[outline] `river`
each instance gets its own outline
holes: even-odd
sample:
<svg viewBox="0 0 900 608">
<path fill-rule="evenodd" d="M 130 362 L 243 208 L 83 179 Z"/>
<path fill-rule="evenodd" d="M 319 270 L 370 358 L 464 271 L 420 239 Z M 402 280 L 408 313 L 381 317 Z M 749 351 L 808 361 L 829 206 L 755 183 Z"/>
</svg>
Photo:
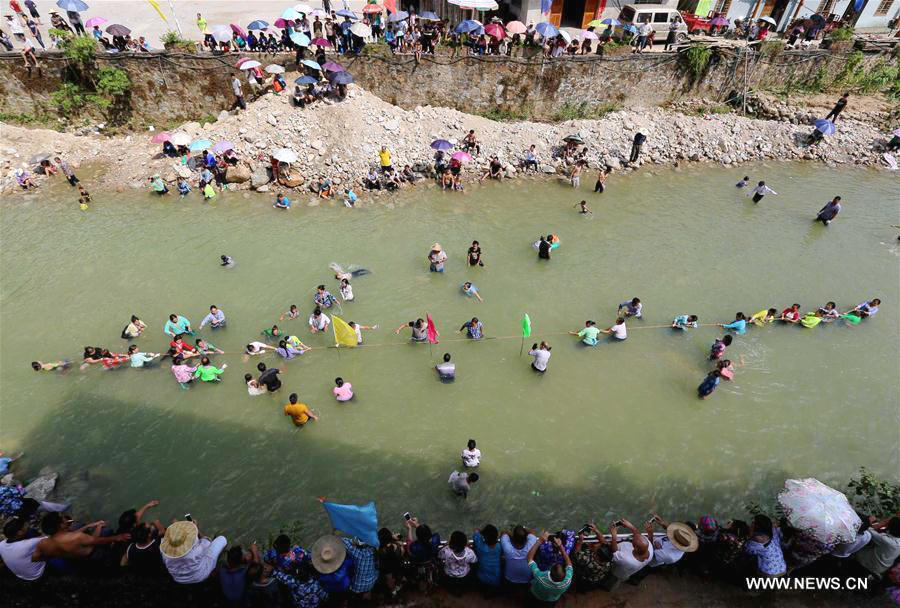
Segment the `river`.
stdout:
<svg viewBox="0 0 900 608">
<path fill-rule="evenodd" d="M 592 194 L 593 173 L 578 192 L 555 182 L 530 180 L 469 186 L 464 195 L 423 187 L 353 210 L 329 203 L 278 212 L 263 195 L 225 194 L 213 205 L 137 193 L 99 194 L 85 213 L 63 183 L 28 198 L 10 197 L 2 204 L 2 297 L 0 311 L 0 450 L 27 453 L 15 470 L 25 479 L 46 466 L 61 472 L 60 493 L 77 500 L 77 513 L 114 520 L 119 512 L 156 497 L 164 522 L 190 511 L 204 529 L 251 540 L 294 522 L 308 544 L 328 525 L 316 497 L 342 502 L 377 501 L 381 523 L 400 530 L 405 510 L 445 533 L 484 525 L 578 526 L 592 518 L 603 523 L 620 514 L 638 522 L 653 510 L 667 518 L 741 515 L 749 502 L 770 502 L 786 476 L 812 476 L 842 487 L 859 466 L 893 478 L 900 464 L 899 353 L 900 252 L 894 231 L 900 198 L 895 175 L 812 165 L 768 164 L 729 170 L 699 166 L 680 170 L 655 169 L 609 179 L 607 193 Z M 286 369 L 281 392 L 249 398 L 242 377 L 257 363 L 232 353 L 217 359 L 230 364 L 220 384 L 180 388 L 164 363 L 163 369 L 34 373 L 29 361 L 77 357 L 87 343 L 124 351 L 120 332 L 134 312 L 150 325 L 137 343 L 148 352 L 166 349 L 162 326 L 171 311 L 186 315 L 197 327 L 212 303 L 227 313 L 227 329 L 201 332 L 229 353 L 237 352 L 295 302 L 303 318 L 280 323 L 313 347 L 332 345 L 331 335 L 309 335 L 305 322 L 317 283 L 337 291 L 328 263 L 359 264 L 372 272 L 353 281 L 356 301 L 342 305 L 345 319 L 379 327 L 365 333 L 366 347 L 353 350 L 318 349 L 284 364 L 271 354 L 260 360 Z M 729 358 L 747 363 L 706 402 L 695 397 L 717 328 L 705 327 L 685 333 L 653 328 L 683 313 L 698 314 L 702 323 L 729 322 L 735 314 L 800 303 L 806 311 L 833 299 L 844 309 L 874 296 L 883 300 L 880 314 L 854 328 L 840 322 L 812 329 L 778 326 L 752 329 L 728 350 Z M 589 317 L 605 328 L 614 320 L 617 303 L 635 296 L 644 302 L 644 320 L 629 322 L 629 340 L 588 349 L 563 332 L 579 329 Z M 446 483 L 470 437 L 483 452 L 481 478 L 466 502 L 451 496 Z M 519 356 L 522 313 L 531 315 L 535 337 L 554 346 L 548 374 L 533 374 L 527 356 Z M 429 311 L 443 336 L 439 346 L 410 345 L 392 330 Z M 299 431 L 280 411 L 292 391 L 322 416 Z M 746 173 L 777 190 L 756 206 L 733 186 Z M 560 235 L 563 244 L 549 263 L 539 263 L 530 243 L 548 230 Z M 836 193 L 843 197 L 844 211 L 829 228 L 811 221 L 818 209 Z M 459 369 L 455 384 L 440 384 L 431 367 L 445 351 L 451 353 Z M 429 273 L 424 256 L 435 240 L 450 254 L 445 275 Z M 491 340 L 474 343 L 453 332 L 477 314 Z M 358 399 L 339 406 L 330 395 L 336 375 L 353 382 Z M 464 252 L 474 238 L 483 244 L 485 268 L 466 269 Z M 468 300 L 459 290 L 463 280 L 474 281 L 486 301 Z M 595 213 L 586 219 L 572 208 L 583 197 Z M 234 256 L 235 268 L 220 268 L 219 254 Z"/>
</svg>

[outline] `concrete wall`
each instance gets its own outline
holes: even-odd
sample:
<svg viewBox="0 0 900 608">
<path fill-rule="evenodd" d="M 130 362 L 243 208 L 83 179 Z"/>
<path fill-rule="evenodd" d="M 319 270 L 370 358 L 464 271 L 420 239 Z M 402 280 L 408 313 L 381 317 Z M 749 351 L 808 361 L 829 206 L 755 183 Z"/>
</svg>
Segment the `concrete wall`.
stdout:
<svg viewBox="0 0 900 608">
<path fill-rule="evenodd" d="M 420 105 L 452 107 L 470 113 L 485 113 L 497 110 L 538 119 L 552 119 L 564 104 L 597 106 L 611 102 L 625 107 L 658 105 L 671 100 L 700 96 L 717 99 L 744 86 L 744 63 L 731 54 L 721 56 L 698 83 L 683 69 L 676 53 L 601 58 L 594 56 L 550 60 L 517 58 L 427 57 L 417 64 L 411 56 L 365 57 L 341 61 L 355 77 L 357 83 L 387 101 L 408 109 Z M 232 57 L 144 55 L 100 60 L 101 65 L 114 65 L 128 71 L 134 87 L 128 117 L 135 126 L 153 124 L 163 129 L 228 108 L 233 100 L 230 83 Z M 28 75 L 19 57 L 0 56 L 0 113 L 54 114 L 49 94 L 59 87 L 66 63 L 61 57 L 42 57 L 44 76 Z M 787 81 L 798 81 L 815 74 L 821 65 L 836 75 L 847 56 L 823 51 L 807 52 L 784 52 L 771 61 L 748 61 L 750 87 L 782 88 Z M 271 59 L 291 69 L 292 60 L 285 56 Z M 105 118 L 98 114 L 95 123 Z"/>
</svg>

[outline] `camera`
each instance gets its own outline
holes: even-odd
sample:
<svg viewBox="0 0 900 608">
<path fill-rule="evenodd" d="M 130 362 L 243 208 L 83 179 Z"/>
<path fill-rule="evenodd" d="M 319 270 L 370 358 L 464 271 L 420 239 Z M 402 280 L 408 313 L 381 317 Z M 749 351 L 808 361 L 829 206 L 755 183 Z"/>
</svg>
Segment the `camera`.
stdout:
<svg viewBox="0 0 900 608">
<path fill-rule="evenodd" d="M 403 515 L 404 520 L 409 521 L 412 519 L 411 513 L 407 511 Z"/>
</svg>

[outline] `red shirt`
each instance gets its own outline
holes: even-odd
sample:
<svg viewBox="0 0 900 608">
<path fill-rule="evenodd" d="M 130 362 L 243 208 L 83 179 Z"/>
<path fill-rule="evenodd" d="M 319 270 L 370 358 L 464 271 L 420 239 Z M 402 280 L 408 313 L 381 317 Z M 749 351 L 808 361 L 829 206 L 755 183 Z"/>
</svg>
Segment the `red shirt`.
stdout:
<svg viewBox="0 0 900 608">
<path fill-rule="evenodd" d="M 175 340 L 170 343 L 170 348 L 175 349 L 177 355 L 185 351 L 194 352 L 196 351 L 195 347 L 194 347 L 189 344 L 183 342 L 183 340 L 179 345 Z"/>
<path fill-rule="evenodd" d="M 11 9 L 16 13 L 23 13 L 22 9 L 18 2 L 15 0 L 10 0 L 9 4 L 10 4 Z"/>
<path fill-rule="evenodd" d="M 792 320 L 799 320 L 801 316 L 799 311 L 795 311 L 791 308 L 786 309 L 782 312 L 782 316 Z"/>
</svg>

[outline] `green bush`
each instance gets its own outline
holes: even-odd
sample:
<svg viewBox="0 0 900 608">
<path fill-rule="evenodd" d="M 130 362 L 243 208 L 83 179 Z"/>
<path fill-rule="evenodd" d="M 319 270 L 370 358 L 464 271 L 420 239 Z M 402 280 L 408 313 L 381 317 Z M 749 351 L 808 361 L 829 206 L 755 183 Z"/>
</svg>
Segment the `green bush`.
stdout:
<svg viewBox="0 0 900 608">
<path fill-rule="evenodd" d="M 97 81 L 97 92 L 102 95 L 114 98 L 120 97 L 124 95 L 130 90 L 131 84 L 127 72 L 118 68 L 112 67 L 108 67 L 99 69 Z"/>
<path fill-rule="evenodd" d="M 530 117 L 527 113 L 511 110 L 499 108 L 493 108 L 487 111 L 478 114 L 491 120 L 502 122 L 505 121 L 513 121 L 526 120 Z"/>
<path fill-rule="evenodd" d="M 88 94 L 82 86 L 74 83 L 63 83 L 60 88 L 50 94 L 51 101 L 57 108 L 59 112 L 65 115 L 71 115 L 79 113 L 88 102 Z"/>
<path fill-rule="evenodd" d="M 86 65 L 93 63 L 96 57 L 97 43 L 93 37 L 83 36 L 70 36 L 62 39 L 62 45 L 65 57 L 73 61 Z"/>
<path fill-rule="evenodd" d="M 585 101 L 580 103 L 571 103 L 567 102 L 558 108 L 554 114 L 553 120 L 559 122 L 582 119 L 599 119 L 608 114 L 620 109 L 620 105 L 615 102 L 606 102 L 592 105 Z"/>
<path fill-rule="evenodd" d="M 714 52 L 712 48 L 704 45 L 690 45 L 681 55 L 682 61 L 686 68 L 695 79 L 702 76 L 711 61 Z"/>
<path fill-rule="evenodd" d="M 173 49 L 176 50 L 181 50 L 185 52 L 196 52 L 196 46 L 194 42 L 183 38 L 175 31 L 169 30 L 159 38 L 167 50 Z"/>
<path fill-rule="evenodd" d="M 853 29 L 845 27 L 843 28 L 838 28 L 834 30 L 829 34 L 828 38 L 833 41 L 847 41 L 853 39 Z"/>
<path fill-rule="evenodd" d="M 772 58 L 780 54 L 785 49 L 785 42 L 782 40 L 764 40 L 759 47 L 759 52 L 762 57 L 768 58 Z"/>
<path fill-rule="evenodd" d="M 848 484 L 848 492 L 850 500 L 859 511 L 867 515 L 872 515 L 880 519 L 900 512 L 900 484 L 879 479 L 861 466 L 858 478 L 852 478 Z"/>
</svg>

